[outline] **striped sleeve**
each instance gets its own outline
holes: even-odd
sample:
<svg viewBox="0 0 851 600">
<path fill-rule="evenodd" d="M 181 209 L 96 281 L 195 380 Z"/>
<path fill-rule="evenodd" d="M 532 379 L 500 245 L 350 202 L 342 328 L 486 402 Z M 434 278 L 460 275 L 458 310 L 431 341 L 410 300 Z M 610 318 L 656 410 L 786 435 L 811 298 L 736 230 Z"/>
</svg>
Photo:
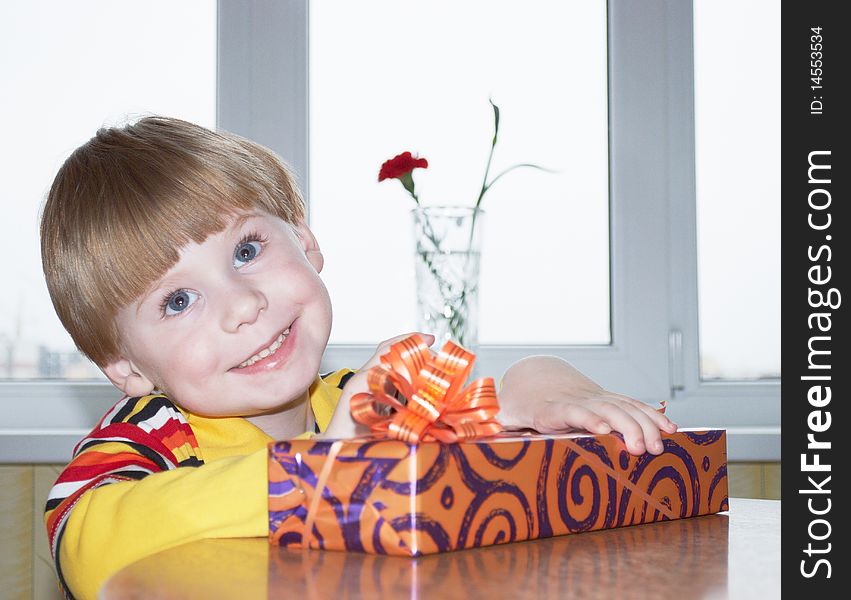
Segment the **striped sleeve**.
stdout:
<svg viewBox="0 0 851 600">
<path fill-rule="evenodd" d="M 199 466 L 204 464 L 194 435 L 185 417 L 167 397 L 160 395 L 152 395 L 143 397 L 124 398 L 109 411 L 87 437 L 80 441 L 74 449 L 72 460 L 60 475 L 49 494 L 45 509 L 45 520 L 51 553 L 55 563 L 58 579 L 67 598 L 72 597 L 62 573 L 59 549 L 71 511 L 80 499 L 87 491 L 113 483 L 141 479 L 153 473 L 172 470 L 182 466 Z"/>
</svg>

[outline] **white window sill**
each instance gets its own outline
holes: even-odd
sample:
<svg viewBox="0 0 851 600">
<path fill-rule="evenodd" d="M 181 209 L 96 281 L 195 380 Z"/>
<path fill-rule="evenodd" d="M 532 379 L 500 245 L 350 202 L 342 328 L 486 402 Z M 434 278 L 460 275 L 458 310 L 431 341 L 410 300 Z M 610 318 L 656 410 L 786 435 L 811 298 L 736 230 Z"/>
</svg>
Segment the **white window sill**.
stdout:
<svg viewBox="0 0 851 600">
<path fill-rule="evenodd" d="M 14 411 L 7 411 L 0 432 L 0 464 L 55 463 L 68 463 L 75 444 L 86 435 L 102 415 L 120 398 L 120 394 L 108 384 L 84 383 L 61 386 L 47 382 L 9 383 L 0 386 L 0 396 L 5 402 L 14 402 Z M 728 461 L 780 461 L 780 426 L 728 426 Z M 705 425 L 689 422 L 688 427 Z M 65 396 L 56 392 L 63 388 Z"/>
</svg>

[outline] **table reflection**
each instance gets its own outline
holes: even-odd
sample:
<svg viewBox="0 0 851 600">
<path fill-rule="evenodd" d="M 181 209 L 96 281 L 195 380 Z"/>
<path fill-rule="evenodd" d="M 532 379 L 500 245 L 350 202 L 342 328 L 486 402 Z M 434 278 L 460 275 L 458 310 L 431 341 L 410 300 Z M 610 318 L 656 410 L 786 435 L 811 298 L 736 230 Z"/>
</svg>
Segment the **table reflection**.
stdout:
<svg viewBox="0 0 851 600">
<path fill-rule="evenodd" d="M 566 536 L 427 556 L 414 559 L 328 551 L 302 551 L 270 546 L 265 538 L 201 540 L 160 552 L 129 565 L 114 576 L 101 591 L 100 600 L 143 600 L 235 598 L 239 600 L 353 598 L 486 598 L 490 600 L 524 598 L 651 598 L 655 600 L 690 598 L 774 598 L 780 596 L 780 502 L 732 498 L 729 513 Z"/>
<path fill-rule="evenodd" d="M 662 597 L 685 594 L 689 597 L 725 596 L 727 578 L 729 517 L 722 514 L 537 540 L 414 558 L 369 555 L 356 553 L 304 551 L 272 547 L 269 556 L 268 596 L 272 598 L 297 593 L 309 599 L 335 597 L 350 598 L 373 597 L 413 598 L 426 597 L 563 597 L 567 594 L 585 598 L 621 596 L 630 597 Z"/>
</svg>

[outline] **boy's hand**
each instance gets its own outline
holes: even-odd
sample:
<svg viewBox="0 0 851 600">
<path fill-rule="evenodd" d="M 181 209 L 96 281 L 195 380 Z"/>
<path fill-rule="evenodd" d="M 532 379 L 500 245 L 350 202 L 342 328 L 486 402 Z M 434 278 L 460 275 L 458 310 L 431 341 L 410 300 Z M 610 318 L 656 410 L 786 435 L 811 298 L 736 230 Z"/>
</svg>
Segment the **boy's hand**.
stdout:
<svg viewBox="0 0 851 600">
<path fill-rule="evenodd" d="M 663 451 L 660 429 L 670 433 L 677 431 L 677 426 L 654 408 L 632 398 L 605 390 L 564 361 L 556 357 L 537 356 L 524 359 L 511 366 L 505 374 L 499 395 L 500 411 L 497 418 L 507 430 L 531 428 L 541 433 L 557 433 L 580 429 L 602 434 L 617 431 L 622 434 L 628 451 L 636 455 L 644 453 L 659 454 Z"/>
<path fill-rule="evenodd" d="M 380 357 L 388 351 L 391 345 L 400 341 L 416 333 L 423 337 L 425 341 L 430 347 L 435 341 L 434 335 L 417 332 L 413 332 L 391 338 L 380 343 L 371 357 L 346 383 L 332 418 L 326 431 L 316 436 L 318 438 L 348 438 L 368 433 L 368 428 L 354 421 L 351 416 L 349 408 L 351 397 L 358 393 L 369 391 L 367 383 L 367 371 L 372 367 L 380 363 Z"/>
</svg>

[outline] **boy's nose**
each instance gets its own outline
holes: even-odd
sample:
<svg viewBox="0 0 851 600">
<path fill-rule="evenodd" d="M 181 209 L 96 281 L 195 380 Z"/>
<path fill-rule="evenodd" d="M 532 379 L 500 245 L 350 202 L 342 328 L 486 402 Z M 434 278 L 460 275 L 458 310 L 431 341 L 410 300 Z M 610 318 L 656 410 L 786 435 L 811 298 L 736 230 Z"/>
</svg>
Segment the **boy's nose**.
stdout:
<svg viewBox="0 0 851 600">
<path fill-rule="evenodd" d="M 237 332 L 242 324 L 251 324 L 255 322 L 261 312 L 267 308 L 268 304 L 266 297 L 260 290 L 249 286 L 241 287 L 235 287 L 227 299 L 227 306 L 224 315 L 223 326 L 226 331 Z"/>
</svg>

